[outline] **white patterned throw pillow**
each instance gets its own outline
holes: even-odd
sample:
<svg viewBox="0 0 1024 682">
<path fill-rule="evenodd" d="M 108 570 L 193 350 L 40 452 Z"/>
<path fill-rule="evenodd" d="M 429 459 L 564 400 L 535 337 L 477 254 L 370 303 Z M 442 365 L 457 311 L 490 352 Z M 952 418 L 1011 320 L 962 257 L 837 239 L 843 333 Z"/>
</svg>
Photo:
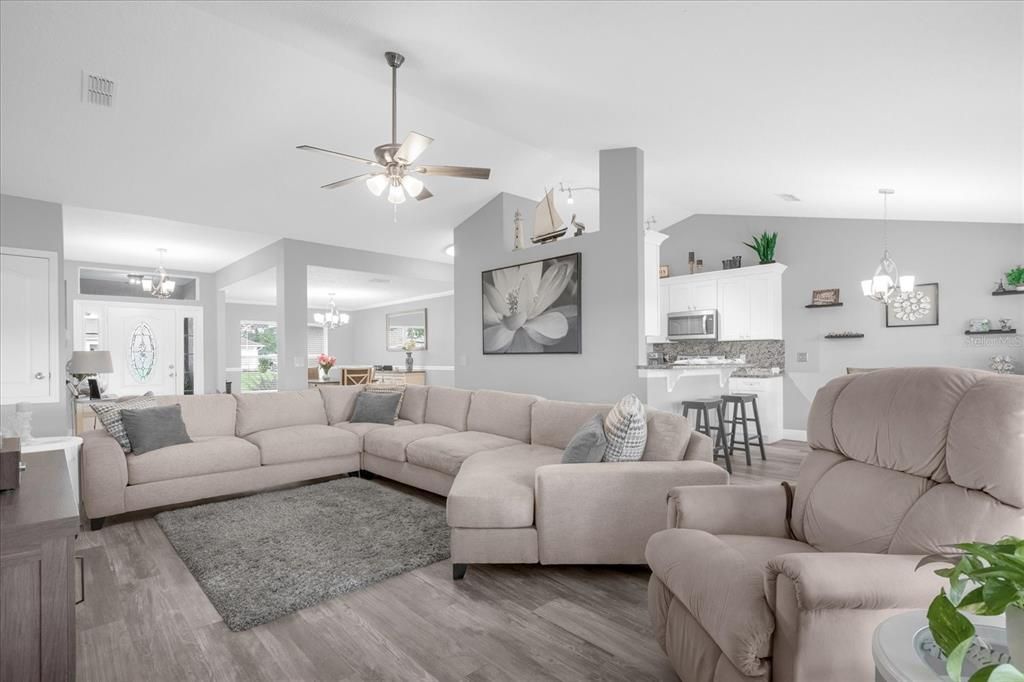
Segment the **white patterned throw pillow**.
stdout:
<svg viewBox="0 0 1024 682">
<path fill-rule="evenodd" d="M 156 400 L 149 395 L 111 403 L 93 404 L 91 407 L 107 431 L 118 443 L 125 453 L 130 453 L 132 449 L 120 413 L 122 409 L 144 409 L 158 406 Z"/>
<path fill-rule="evenodd" d="M 646 411 L 642 403 L 636 395 L 630 394 L 620 400 L 605 417 L 604 426 L 607 443 L 603 460 L 607 462 L 639 461 L 644 451 L 647 438 Z"/>
</svg>

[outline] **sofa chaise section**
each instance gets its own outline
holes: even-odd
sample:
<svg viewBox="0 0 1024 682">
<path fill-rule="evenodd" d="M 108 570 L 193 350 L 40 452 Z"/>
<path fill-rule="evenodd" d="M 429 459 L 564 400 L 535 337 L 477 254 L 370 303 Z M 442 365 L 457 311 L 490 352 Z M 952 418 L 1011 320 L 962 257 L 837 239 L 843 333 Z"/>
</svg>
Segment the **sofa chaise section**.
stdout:
<svg viewBox="0 0 1024 682">
<path fill-rule="evenodd" d="M 447 498 L 454 578 L 462 578 L 469 563 L 572 563 L 645 564 L 644 549 L 649 537 L 665 527 L 664 501 L 669 490 L 680 485 L 720 484 L 729 481 L 725 471 L 711 462 L 710 439 L 691 430 L 687 422 L 679 416 L 651 410 L 648 416 L 648 443 L 641 462 L 574 464 L 561 464 L 562 452 L 579 428 L 595 415 L 606 415 L 611 405 L 535 400 L 529 404 L 529 419 L 504 428 L 506 434 L 530 441 L 471 454 L 464 461 Z M 409 450 L 417 447 L 443 436 L 414 443 Z M 494 409 L 494 420 L 508 410 Z"/>
</svg>

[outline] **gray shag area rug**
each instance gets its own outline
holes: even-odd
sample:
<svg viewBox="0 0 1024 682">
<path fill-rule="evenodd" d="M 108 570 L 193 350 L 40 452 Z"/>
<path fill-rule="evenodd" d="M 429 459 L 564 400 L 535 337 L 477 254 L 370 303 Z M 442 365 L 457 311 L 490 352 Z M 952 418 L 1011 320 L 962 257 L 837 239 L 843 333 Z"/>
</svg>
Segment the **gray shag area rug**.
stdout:
<svg viewBox="0 0 1024 682">
<path fill-rule="evenodd" d="M 449 557 L 449 532 L 443 507 L 369 481 L 351 477 L 292 489 L 257 494 L 247 497 L 160 513 L 155 519 L 231 631 L 246 630 L 292 612 Z"/>
</svg>

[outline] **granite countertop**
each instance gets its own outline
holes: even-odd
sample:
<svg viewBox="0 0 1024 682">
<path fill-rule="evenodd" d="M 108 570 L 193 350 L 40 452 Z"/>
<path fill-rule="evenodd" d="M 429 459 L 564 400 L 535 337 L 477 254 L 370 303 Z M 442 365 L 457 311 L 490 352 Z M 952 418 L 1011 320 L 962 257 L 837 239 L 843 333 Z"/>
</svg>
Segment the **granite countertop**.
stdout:
<svg viewBox="0 0 1024 682">
<path fill-rule="evenodd" d="M 753 367 L 742 369 L 733 374 L 732 377 L 743 378 L 780 378 L 784 375 L 784 371 L 780 370 L 777 374 L 773 374 L 769 369 Z"/>
</svg>

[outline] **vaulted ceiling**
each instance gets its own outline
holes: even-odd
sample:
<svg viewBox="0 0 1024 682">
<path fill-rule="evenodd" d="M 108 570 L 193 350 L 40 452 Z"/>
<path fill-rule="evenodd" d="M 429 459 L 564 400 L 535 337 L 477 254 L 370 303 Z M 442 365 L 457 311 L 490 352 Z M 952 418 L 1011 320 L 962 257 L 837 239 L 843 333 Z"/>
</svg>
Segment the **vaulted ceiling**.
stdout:
<svg viewBox="0 0 1024 682">
<path fill-rule="evenodd" d="M 695 213 L 879 217 L 878 186 L 896 187 L 889 214 L 898 219 L 1022 222 L 1022 65 L 1022 3 L 982 2 L 651 3 L 635 2 L 463 3 L 412 2 L 0 3 L 0 191 L 62 203 L 272 236 L 285 236 L 443 261 L 452 228 L 500 190 L 536 197 L 554 183 L 596 184 L 598 149 L 637 145 L 647 151 L 646 207 L 662 227 Z M 366 156 L 389 137 L 389 73 L 381 54 L 391 48 L 408 57 L 399 74 L 399 136 L 412 129 L 436 138 L 423 162 L 491 166 L 493 180 L 428 179 L 436 198 L 392 208 L 359 185 L 327 192 L 318 186 L 362 171 L 355 163 L 295 151 L 295 144 L 316 144 Z M 81 102 L 82 71 L 108 76 L 117 82 L 115 105 L 109 109 Z M 783 202 L 781 193 L 795 194 L 801 202 Z"/>
</svg>

